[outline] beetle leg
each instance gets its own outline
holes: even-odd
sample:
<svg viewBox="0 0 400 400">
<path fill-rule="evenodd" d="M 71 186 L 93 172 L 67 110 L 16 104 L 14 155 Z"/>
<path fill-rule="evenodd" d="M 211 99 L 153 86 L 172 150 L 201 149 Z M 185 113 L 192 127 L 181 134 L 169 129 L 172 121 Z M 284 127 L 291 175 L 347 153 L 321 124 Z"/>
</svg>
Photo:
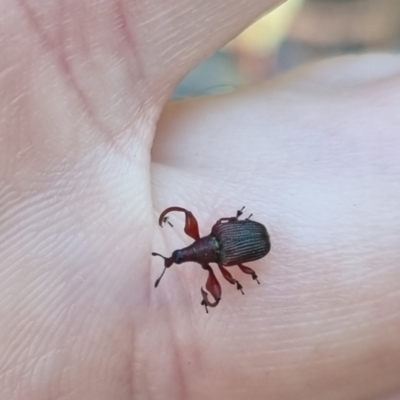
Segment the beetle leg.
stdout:
<svg viewBox="0 0 400 400">
<path fill-rule="evenodd" d="M 241 270 L 243 273 L 248 274 L 252 276 L 253 280 L 256 280 L 259 285 L 260 283 L 258 277 L 254 270 L 248 267 L 241 264 L 238 264 L 238 266 Z"/>
<path fill-rule="evenodd" d="M 210 265 L 206 264 L 201 267 L 208 271 L 209 275 L 206 284 L 206 288 L 215 300 L 213 303 L 209 301 L 207 292 L 201 287 L 201 292 L 203 299 L 200 305 L 204 305 L 207 313 L 208 313 L 207 307 L 216 307 L 219 303 L 221 299 L 221 294 L 222 292 L 220 284 L 217 279 Z"/>
<path fill-rule="evenodd" d="M 239 211 L 238 209 L 235 217 L 225 217 L 218 220 L 217 223 L 218 224 L 222 222 L 226 222 L 238 220 L 241 215 L 243 214 L 243 211 L 245 207 L 244 205 Z M 249 219 L 252 215 L 251 213 L 250 216 L 246 219 Z"/>
<path fill-rule="evenodd" d="M 237 213 L 235 219 L 238 219 L 243 213 L 243 211 L 245 207 L 244 205 L 240 210 L 237 210 Z"/>
<path fill-rule="evenodd" d="M 244 205 L 240 210 L 237 211 L 237 215 L 235 219 L 238 219 L 243 213 L 243 211 L 245 207 Z M 252 213 L 244 220 L 250 220 L 253 215 Z"/>
<path fill-rule="evenodd" d="M 160 277 L 156 280 L 155 285 L 155 287 L 156 289 L 160 282 L 167 268 L 168 268 L 173 264 L 173 260 L 172 257 L 166 257 L 158 253 L 153 252 L 152 255 L 153 256 L 158 256 L 164 259 L 164 269 Z"/>
<path fill-rule="evenodd" d="M 181 207 L 170 207 L 168 208 L 162 212 L 159 218 L 159 224 L 162 228 L 162 224 L 167 221 L 165 219 L 167 214 L 173 211 L 181 212 L 185 213 L 185 223 L 184 232 L 189 236 L 195 240 L 200 239 L 198 224 L 196 219 L 193 214 L 189 211 Z"/>
<path fill-rule="evenodd" d="M 218 264 L 218 265 L 223 276 L 226 280 L 232 284 L 236 284 L 237 289 L 240 290 L 243 295 L 244 295 L 243 288 L 241 284 L 235 279 L 233 277 L 229 271 L 222 266 L 223 265 Z"/>
</svg>

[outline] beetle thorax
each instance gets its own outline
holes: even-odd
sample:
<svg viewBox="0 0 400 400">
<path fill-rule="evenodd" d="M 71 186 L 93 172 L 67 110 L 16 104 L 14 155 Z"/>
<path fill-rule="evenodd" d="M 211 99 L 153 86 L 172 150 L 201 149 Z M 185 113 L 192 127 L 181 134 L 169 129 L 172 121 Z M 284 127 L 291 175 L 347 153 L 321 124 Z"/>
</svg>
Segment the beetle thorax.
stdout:
<svg viewBox="0 0 400 400">
<path fill-rule="evenodd" d="M 197 240 L 191 245 L 187 247 L 180 250 L 180 253 L 183 258 L 183 262 L 196 262 L 202 264 L 215 263 L 219 263 L 219 259 L 220 249 L 219 243 L 215 236 L 212 234 L 201 238 Z"/>
</svg>

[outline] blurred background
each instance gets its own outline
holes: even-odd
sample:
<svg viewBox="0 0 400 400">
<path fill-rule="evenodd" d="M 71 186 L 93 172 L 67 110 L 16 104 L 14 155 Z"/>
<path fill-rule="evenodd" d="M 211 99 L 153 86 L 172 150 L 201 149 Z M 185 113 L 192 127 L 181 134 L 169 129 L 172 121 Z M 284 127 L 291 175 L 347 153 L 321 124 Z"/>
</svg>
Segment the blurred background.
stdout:
<svg viewBox="0 0 400 400">
<path fill-rule="evenodd" d="M 179 98 L 227 92 L 258 81 L 264 80 L 308 62 L 338 55 L 371 51 L 390 51 L 395 52 L 400 49 L 400 0 L 290 0 L 255 23 L 225 47 L 206 60 L 189 73 L 178 86 L 173 97 Z"/>
</svg>

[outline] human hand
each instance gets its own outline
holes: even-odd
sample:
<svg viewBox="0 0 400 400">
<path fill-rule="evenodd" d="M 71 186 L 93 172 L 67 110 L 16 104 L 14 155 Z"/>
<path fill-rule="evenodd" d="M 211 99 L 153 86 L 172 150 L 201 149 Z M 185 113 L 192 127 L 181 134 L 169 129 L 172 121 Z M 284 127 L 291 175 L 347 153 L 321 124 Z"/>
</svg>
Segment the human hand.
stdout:
<svg viewBox="0 0 400 400">
<path fill-rule="evenodd" d="M 399 174 L 396 98 L 400 65 L 397 57 L 339 61 L 302 71 L 278 82 L 230 95 L 176 103 L 167 106 L 157 129 L 151 160 L 150 151 L 158 115 L 174 85 L 190 67 L 228 40 L 273 2 L 250 1 L 164 4 L 154 0 L 145 4 L 102 1 L 95 5 L 81 1 L 45 8 L 42 3 L 6 2 L 2 6 L 3 54 L 0 58 L 2 115 L 0 220 L 1 286 L 1 398 L 29 399 L 234 398 L 352 399 L 383 395 L 398 389 L 399 349 L 397 338 L 399 328 L 398 229 Z M 162 230 L 155 224 L 160 210 L 171 205 L 189 206 L 198 218 L 204 234 L 218 217 L 232 214 L 243 204 L 270 230 L 273 248 L 269 256 L 253 265 L 261 279 L 260 287 L 244 279 L 246 297 L 223 283 L 223 300 L 208 316 L 200 305 L 200 287 L 207 277 L 200 268 L 171 267 L 157 291 L 152 287 L 163 266 L 149 255 L 153 250 L 168 252 L 189 242 L 176 227 Z M 377 75 L 366 77 L 370 63 L 375 63 Z"/>
</svg>

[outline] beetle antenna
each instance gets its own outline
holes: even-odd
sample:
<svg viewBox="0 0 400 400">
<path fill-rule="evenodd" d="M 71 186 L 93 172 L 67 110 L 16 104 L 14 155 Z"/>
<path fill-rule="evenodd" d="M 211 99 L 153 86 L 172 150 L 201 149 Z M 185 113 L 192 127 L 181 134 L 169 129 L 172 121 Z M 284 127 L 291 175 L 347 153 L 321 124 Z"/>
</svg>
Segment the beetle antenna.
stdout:
<svg viewBox="0 0 400 400">
<path fill-rule="evenodd" d="M 168 258 L 158 253 L 152 252 L 152 254 L 151 252 L 152 256 L 158 256 L 164 259 L 165 260 Z"/>
<path fill-rule="evenodd" d="M 171 256 L 170 258 L 169 258 L 162 255 L 158 253 L 154 253 L 153 251 L 152 256 L 158 256 L 164 259 L 164 269 L 161 275 L 157 280 L 155 283 L 155 287 L 157 287 L 160 281 L 164 274 L 166 269 L 170 267 L 173 263 Z"/>
<path fill-rule="evenodd" d="M 167 268 L 168 267 L 165 267 L 160 277 L 156 280 L 155 284 L 155 288 L 157 288 L 157 285 L 158 287 L 160 281 L 164 274 Z"/>
</svg>

